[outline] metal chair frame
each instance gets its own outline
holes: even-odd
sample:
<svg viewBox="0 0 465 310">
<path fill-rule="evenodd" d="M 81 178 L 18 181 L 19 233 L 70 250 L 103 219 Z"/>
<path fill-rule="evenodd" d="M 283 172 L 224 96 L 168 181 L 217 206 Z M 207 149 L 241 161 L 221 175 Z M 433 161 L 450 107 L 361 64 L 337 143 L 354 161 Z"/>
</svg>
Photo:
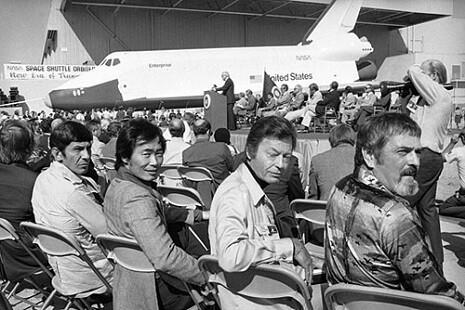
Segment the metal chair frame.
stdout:
<svg viewBox="0 0 465 310">
<path fill-rule="evenodd" d="M 112 288 L 110 284 L 95 266 L 92 261 L 77 241 L 72 237 L 57 229 L 45 226 L 45 225 L 28 222 L 23 222 L 19 225 L 33 238 L 33 242 L 39 246 L 43 252 L 44 252 L 48 255 L 55 256 L 66 256 L 73 255 L 78 257 L 85 262 L 93 271 L 106 287 L 109 292 L 111 292 Z M 88 297 L 81 294 L 77 294 L 73 296 L 69 296 L 72 300 L 69 301 L 65 309 L 68 309 L 75 299 L 79 299 L 88 309 L 92 309 L 83 298 Z"/>
<path fill-rule="evenodd" d="M 299 275 L 289 270 L 279 266 L 264 264 L 251 267 L 246 272 L 225 272 L 219 265 L 217 258 L 210 255 L 205 255 L 200 257 L 198 263 L 200 269 L 204 272 L 213 288 L 213 292 L 217 290 L 217 286 L 219 285 L 224 287 L 233 293 L 254 298 L 272 299 L 285 297 L 293 299 L 299 303 L 303 309 L 311 310 L 312 306 L 310 302 L 311 296 L 306 285 Z M 214 294 L 217 303 L 221 304 L 218 295 Z"/>
</svg>

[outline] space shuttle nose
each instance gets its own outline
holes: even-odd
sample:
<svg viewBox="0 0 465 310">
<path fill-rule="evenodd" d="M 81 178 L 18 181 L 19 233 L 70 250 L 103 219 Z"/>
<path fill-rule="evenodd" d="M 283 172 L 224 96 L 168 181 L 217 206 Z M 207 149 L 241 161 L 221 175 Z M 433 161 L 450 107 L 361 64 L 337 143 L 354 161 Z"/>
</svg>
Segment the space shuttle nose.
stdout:
<svg viewBox="0 0 465 310">
<path fill-rule="evenodd" d="M 53 109 L 53 108 L 50 97 L 49 95 L 46 95 L 44 99 L 44 102 L 47 107 Z"/>
</svg>

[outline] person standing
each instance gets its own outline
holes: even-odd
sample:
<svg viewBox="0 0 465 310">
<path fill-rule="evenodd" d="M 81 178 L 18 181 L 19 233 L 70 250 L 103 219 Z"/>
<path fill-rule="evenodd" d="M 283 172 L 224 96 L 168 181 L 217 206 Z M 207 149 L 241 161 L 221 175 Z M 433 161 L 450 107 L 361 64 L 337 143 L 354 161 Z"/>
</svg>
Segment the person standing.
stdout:
<svg viewBox="0 0 465 310">
<path fill-rule="evenodd" d="M 227 128 L 230 130 L 236 130 L 236 121 L 233 109 L 235 101 L 234 90 L 234 83 L 230 77 L 229 73 L 225 70 L 221 75 L 222 80 L 224 81 L 224 85 L 222 87 L 218 87 L 214 86 L 213 89 L 215 91 L 222 91 L 222 95 L 226 96 L 227 110 Z"/>
<path fill-rule="evenodd" d="M 439 265 L 441 271 L 444 258 L 440 227 L 439 217 L 434 203 L 436 195 L 437 183 L 443 169 L 443 158 L 441 152 L 444 147 L 444 142 L 447 135 L 447 128 L 453 109 L 453 105 L 451 96 L 442 84 L 446 83 L 447 79 L 447 72 L 443 63 L 438 60 L 430 59 L 425 61 L 419 66 L 415 65 L 410 67 L 407 72 L 408 77 L 411 81 L 421 97 L 418 101 L 416 110 L 411 116 L 417 123 L 422 130 L 421 141 L 422 148 L 420 158 L 420 168 L 417 177 L 420 188 L 419 192 L 415 195 L 407 198 L 411 204 L 417 207 L 418 213 L 423 227 L 430 240 L 433 253 Z"/>
</svg>

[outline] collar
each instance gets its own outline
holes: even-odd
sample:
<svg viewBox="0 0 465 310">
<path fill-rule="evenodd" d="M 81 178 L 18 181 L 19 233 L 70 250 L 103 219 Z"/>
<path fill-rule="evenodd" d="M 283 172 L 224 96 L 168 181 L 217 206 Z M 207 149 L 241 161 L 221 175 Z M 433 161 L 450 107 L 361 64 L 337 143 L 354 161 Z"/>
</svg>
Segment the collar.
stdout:
<svg viewBox="0 0 465 310">
<path fill-rule="evenodd" d="M 156 189 L 156 182 L 144 181 L 134 175 L 130 170 L 123 166 L 118 169 L 117 173 L 117 177 L 122 180 L 134 183 L 146 189 L 150 192 L 156 196 L 154 192 Z"/>
<path fill-rule="evenodd" d="M 262 190 L 267 186 L 270 185 L 267 182 L 259 178 L 257 175 L 250 166 L 248 161 L 247 160 L 244 162 L 247 167 L 252 175 L 254 179 L 258 184 Z"/>
<path fill-rule="evenodd" d="M 365 166 L 360 166 L 358 174 L 357 179 L 362 183 L 373 188 L 387 193 L 391 195 L 394 195 L 391 191 L 386 188 L 374 175 L 372 170 L 367 169 Z"/>
<path fill-rule="evenodd" d="M 52 161 L 49 169 L 52 169 L 52 171 L 57 171 L 64 178 L 72 183 L 73 185 L 80 184 L 84 183 L 83 176 L 77 175 L 66 166 L 63 164 L 57 161 Z"/>
<path fill-rule="evenodd" d="M 248 189 L 252 199 L 254 206 L 257 206 L 260 201 L 266 196 L 260 185 L 254 177 L 249 169 L 245 163 L 242 163 L 237 169 L 238 172 L 241 176 L 245 184 L 247 184 Z"/>
</svg>

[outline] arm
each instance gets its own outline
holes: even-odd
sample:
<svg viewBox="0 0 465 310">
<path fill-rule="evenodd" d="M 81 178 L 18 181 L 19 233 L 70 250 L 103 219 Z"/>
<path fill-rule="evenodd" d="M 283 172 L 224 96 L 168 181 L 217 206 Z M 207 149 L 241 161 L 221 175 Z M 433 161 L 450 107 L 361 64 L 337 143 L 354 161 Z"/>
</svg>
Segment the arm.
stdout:
<svg viewBox="0 0 465 310">
<path fill-rule="evenodd" d="M 288 197 L 289 201 L 291 201 L 295 199 L 303 198 L 305 197 L 305 193 L 303 189 L 301 180 L 300 176 L 300 172 L 298 164 L 298 159 L 293 156 L 292 158 L 291 165 L 293 165 L 289 168 L 292 170 L 290 178 L 288 182 Z"/>
<path fill-rule="evenodd" d="M 122 212 L 122 219 L 129 227 L 138 243 L 153 265 L 156 269 L 180 279 L 191 283 L 200 285 L 204 283 L 205 281 L 197 265 L 197 261 L 174 243 L 167 231 L 161 215 L 157 206 L 160 203 L 148 194 L 136 193 L 126 203 Z"/>
<path fill-rule="evenodd" d="M 311 199 L 319 199 L 319 194 L 317 180 L 317 174 L 315 170 L 314 163 L 314 161 L 311 161 L 311 165 L 310 170 L 308 183 L 309 182 L 308 186 L 309 188 L 309 193 L 308 198 Z"/>
<path fill-rule="evenodd" d="M 446 280 L 438 271 L 436 262 L 425 241 L 419 220 L 414 213 L 404 207 L 401 212 L 394 212 L 399 209 L 393 208 L 393 214 L 383 222 L 381 229 L 381 242 L 385 244 L 385 251 L 401 274 L 400 279 L 402 286 L 407 290 L 422 293 L 444 295 L 456 299 L 460 302 L 463 302 L 463 297 L 454 284 Z"/>
<path fill-rule="evenodd" d="M 440 84 L 434 81 L 427 75 L 423 72 L 419 66 L 414 65 L 409 68 L 407 72 L 408 76 L 414 85 L 416 89 L 422 98 L 424 98 L 429 105 L 435 104 L 438 100 L 438 98 L 445 96 L 449 96 L 449 94 L 445 88 Z"/>
<path fill-rule="evenodd" d="M 231 152 L 228 147 L 227 147 L 225 143 L 224 146 L 225 150 L 224 151 L 226 164 L 228 171 L 233 172 L 234 170 L 234 160 L 231 154 Z"/>
<path fill-rule="evenodd" d="M 272 240 L 265 238 L 252 238 L 248 233 L 247 226 L 254 224 L 248 223 L 251 219 L 250 211 L 250 203 L 251 199 L 247 190 L 244 186 L 237 186 L 224 193 L 223 197 L 216 208 L 211 210 L 216 214 L 215 228 L 217 240 L 210 240 L 216 243 L 217 255 L 221 267 L 230 272 L 245 271 L 252 265 L 283 260 L 292 262 L 293 252 L 293 244 L 291 239 L 287 238 Z"/>
<path fill-rule="evenodd" d="M 218 88 L 215 88 L 216 91 L 223 91 L 225 92 L 231 87 L 232 83 L 231 79 L 228 78 L 225 82 L 223 86 Z"/>
<path fill-rule="evenodd" d="M 70 214 L 77 219 L 79 223 L 95 237 L 100 234 L 107 233 L 108 229 L 107 230 L 106 220 L 104 215 L 102 206 L 94 200 L 92 192 L 86 193 L 79 190 L 74 190 L 72 194 L 69 197 L 67 203 L 67 209 Z"/>
<path fill-rule="evenodd" d="M 451 162 L 452 160 L 453 159 L 448 159 L 448 156 L 451 152 L 454 147 L 458 142 L 458 137 L 452 136 L 450 142 L 443 151 L 442 154 L 443 160 L 446 161 Z"/>
</svg>

